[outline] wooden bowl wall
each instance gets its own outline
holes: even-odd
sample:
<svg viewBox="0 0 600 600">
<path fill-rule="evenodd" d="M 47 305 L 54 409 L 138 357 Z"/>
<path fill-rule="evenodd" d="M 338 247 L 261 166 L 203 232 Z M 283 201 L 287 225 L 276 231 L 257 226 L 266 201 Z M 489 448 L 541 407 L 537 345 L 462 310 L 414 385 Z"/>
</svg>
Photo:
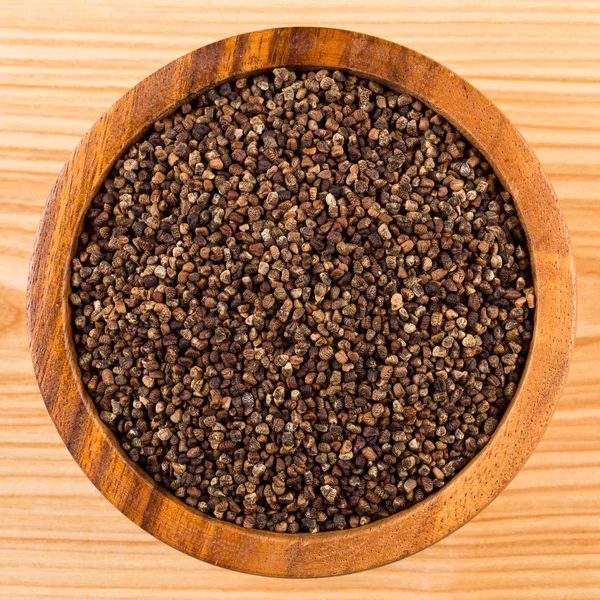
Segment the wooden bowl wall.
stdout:
<svg viewBox="0 0 600 600">
<path fill-rule="evenodd" d="M 28 327 L 34 368 L 46 406 L 66 446 L 91 481 L 125 515 L 148 532 L 181 551 L 212 564 L 246 572 L 271 576 L 312 577 L 344 574 L 379 566 L 415 553 L 453 532 L 489 504 L 519 471 L 541 437 L 551 417 L 566 376 L 575 330 L 574 270 L 568 235 L 553 191 L 530 147 L 499 109 L 465 81 L 436 62 L 405 47 L 359 33 L 317 28 L 285 28 L 250 33 L 223 40 L 192 52 L 167 65 L 134 87 L 104 114 L 82 140 L 60 174 L 46 204 L 34 250 L 29 281 L 27 305 Z M 127 457 L 112 432 L 100 421 L 96 407 L 82 385 L 73 342 L 69 304 L 71 263 L 87 209 L 119 155 L 154 122 L 188 98 L 227 80 L 279 66 L 337 68 L 360 74 L 417 97 L 450 121 L 487 159 L 514 200 L 528 239 L 537 300 L 534 334 L 525 369 L 516 394 L 488 445 L 452 480 L 440 490 L 408 510 L 356 529 L 314 534 L 281 534 L 247 529 L 212 518 L 192 509 L 161 487 Z"/>
</svg>

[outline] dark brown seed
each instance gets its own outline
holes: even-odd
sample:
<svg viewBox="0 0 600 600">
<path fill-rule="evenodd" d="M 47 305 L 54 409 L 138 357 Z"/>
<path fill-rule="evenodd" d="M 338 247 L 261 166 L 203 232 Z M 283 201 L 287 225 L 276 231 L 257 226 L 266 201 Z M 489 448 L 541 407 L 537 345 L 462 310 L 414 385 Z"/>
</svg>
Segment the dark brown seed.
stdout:
<svg viewBox="0 0 600 600">
<path fill-rule="evenodd" d="M 328 531 L 360 526 L 410 507 L 443 486 L 489 441 L 516 390 L 532 337 L 535 299 L 525 239 L 511 199 L 481 156 L 453 127 L 421 102 L 350 74 L 326 71 L 298 73 L 279 67 L 273 73 L 230 82 L 207 92 L 161 120 L 117 162 L 91 204 L 72 264 L 70 299 L 75 344 L 84 385 L 129 457 L 190 507 L 240 526 L 284 533 Z"/>
</svg>

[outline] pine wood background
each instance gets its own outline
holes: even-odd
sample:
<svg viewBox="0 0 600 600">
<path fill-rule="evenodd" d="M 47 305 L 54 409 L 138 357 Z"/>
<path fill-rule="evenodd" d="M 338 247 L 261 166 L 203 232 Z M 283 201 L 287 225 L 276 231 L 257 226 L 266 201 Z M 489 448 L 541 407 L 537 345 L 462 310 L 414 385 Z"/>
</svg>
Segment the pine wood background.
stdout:
<svg viewBox="0 0 600 600">
<path fill-rule="evenodd" d="M 369 597 L 442 599 L 509 598 L 600 598 L 600 257 L 600 1 L 443 1 L 268 0 L 177 0 L 1 0 L 0 5 L 0 598 L 21 599 L 272 599 L 327 598 L 333 600 L 362 600 Z M 358 575 L 311 581 L 275 580 L 233 573 L 195 561 L 153 539 L 113 508 L 83 475 L 59 439 L 40 398 L 29 358 L 25 321 L 25 288 L 31 249 L 45 199 L 64 161 L 91 124 L 132 85 L 170 60 L 211 41 L 245 31 L 281 25 L 324 25 L 358 30 L 405 44 L 445 64 L 482 90 L 509 116 L 534 148 L 556 190 L 572 239 L 577 271 L 579 299 L 577 341 L 568 382 L 551 425 L 534 455 L 506 491 L 477 518 L 446 540 L 405 561 Z"/>
</svg>

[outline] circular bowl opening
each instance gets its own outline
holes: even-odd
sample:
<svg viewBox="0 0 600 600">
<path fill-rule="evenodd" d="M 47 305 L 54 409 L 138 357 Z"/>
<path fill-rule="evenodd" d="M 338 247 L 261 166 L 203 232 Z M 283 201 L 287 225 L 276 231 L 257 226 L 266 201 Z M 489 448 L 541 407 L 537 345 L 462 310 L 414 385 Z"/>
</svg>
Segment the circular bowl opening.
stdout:
<svg viewBox="0 0 600 600">
<path fill-rule="evenodd" d="M 518 472 L 540 439 L 550 419 L 565 380 L 575 332 L 575 294 L 573 262 L 567 232 L 552 189 L 531 149 L 504 115 L 477 90 L 443 66 L 405 47 L 359 33 L 317 28 L 283 28 L 240 35 L 206 46 L 178 59 L 145 79 L 113 105 L 84 137 L 59 176 L 46 205 L 35 246 L 28 285 L 27 316 L 33 365 L 46 406 L 66 446 L 91 481 L 121 512 L 149 533 L 185 553 L 216 565 L 255 574 L 290 577 L 314 577 L 345 574 L 379 566 L 418 552 L 459 528 L 490 503 Z M 534 335 L 517 391 L 489 443 L 443 488 L 408 509 L 365 526 L 335 532 L 284 534 L 248 529 L 207 516 L 178 500 L 129 459 L 112 433 L 99 419 L 98 410 L 83 387 L 73 343 L 69 303 L 71 263 L 86 212 L 93 198 L 119 156 L 155 122 L 188 99 L 226 81 L 282 66 L 303 70 L 314 68 L 339 69 L 377 81 L 389 88 L 412 95 L 446 118 L 488 161 L 506 190 L 511 194 L 527 238 L 536 295 Z"/>
</svg>

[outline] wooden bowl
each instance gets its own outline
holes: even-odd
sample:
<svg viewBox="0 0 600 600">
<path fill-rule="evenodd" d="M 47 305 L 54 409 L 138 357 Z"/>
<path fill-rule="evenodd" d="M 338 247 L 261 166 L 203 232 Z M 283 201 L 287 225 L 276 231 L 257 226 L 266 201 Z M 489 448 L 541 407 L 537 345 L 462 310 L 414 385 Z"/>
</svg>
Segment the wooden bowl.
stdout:
<svg viewBox="0 0 600 600">
<path fill-rule="evenodd" d="M 499 109 L 463 79 L 434 61 L 407 48 L 363 34 L 322 28 L 283 28 L 240 35 L 203 47 L 165 66 L 129 91 L 100 118 L 79 144 L 62 171 L 47 201 L 35 246 L 29 280 L 27 307 L 28 327 L 33 365 L 46 406 L 66 446 L 91 481 L 121 512 L 153 536 L 194 557 L 222 567 L 268 576 L 311 577 L 345 574 L 382 565 L 422 550 L 460 527 L 488 505 L 518 472 L 546 430 L 565 380 L 575 332 L 575 297 L 574 270 L 568 235 L 553 191 L 530 147 Z M 514 200 L 528 239 L 537 300 L 533 340 L 518 390 L 492 438 L 482 451 L 445 487 L 409 509 L 366 526 L 343 531 L 312 534 L 281 534 L 247 529 L 212 518 L 192 509 L 159 485 L 128 458 L 111 431 L 100 421 L 98 411 L 82 385 L 73 342 L 69 302 L 71 263 L 87 209 L 119 155 L 155 121 L 192 96 L 227 80 L 277 67 L 290 66 L 301 69 L 321 67 L 351 71 L 413 95 L 447 118 L 487 159 Z"/>
</svg>

